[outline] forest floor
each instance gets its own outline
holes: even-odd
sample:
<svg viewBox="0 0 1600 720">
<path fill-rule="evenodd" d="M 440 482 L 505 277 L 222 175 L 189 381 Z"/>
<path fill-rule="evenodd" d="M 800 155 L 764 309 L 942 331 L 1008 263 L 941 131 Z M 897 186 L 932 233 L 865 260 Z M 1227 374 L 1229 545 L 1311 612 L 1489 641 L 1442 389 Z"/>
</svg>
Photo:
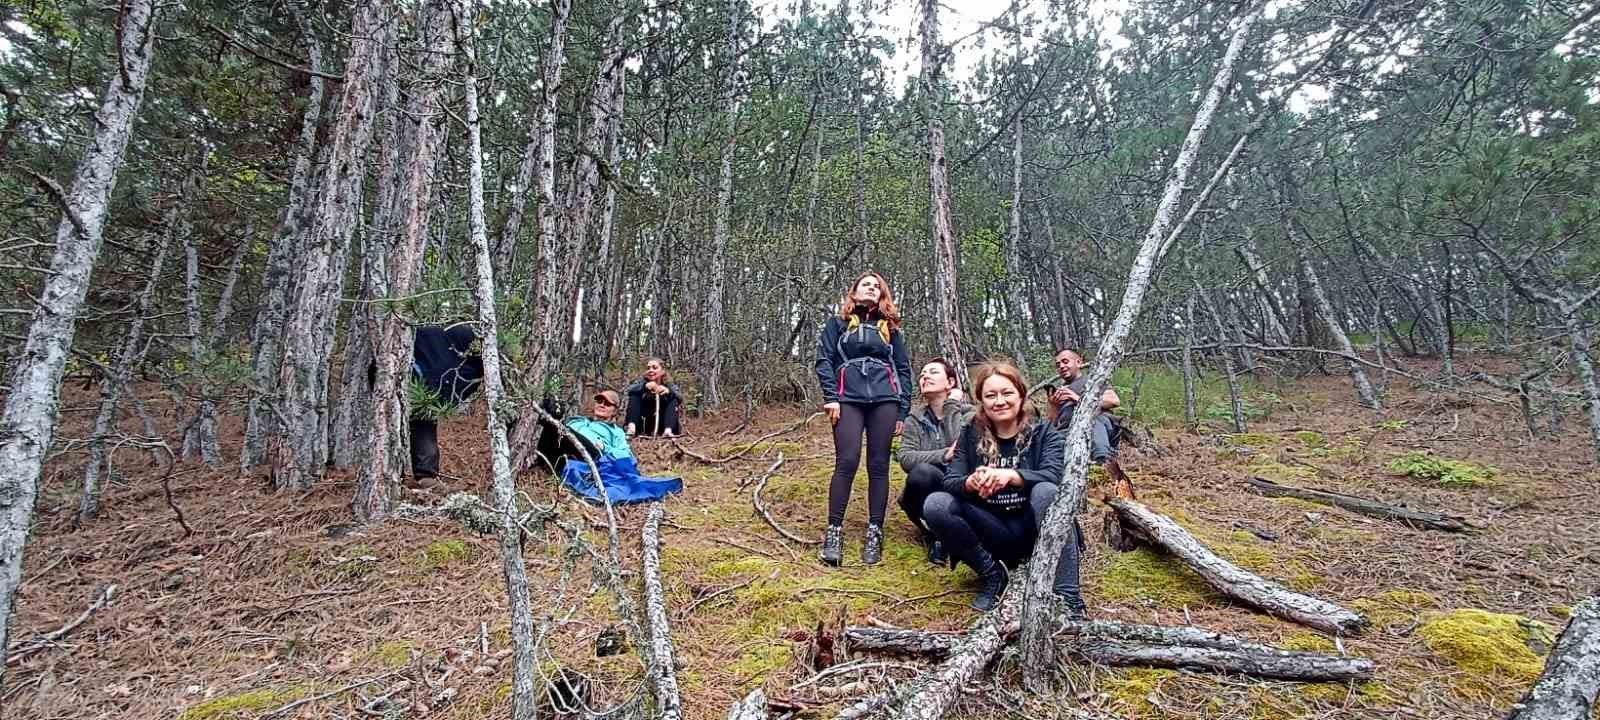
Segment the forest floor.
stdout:
<svg viewBox="0 0 1600 720">
<path fill-rule="evenodd" d="M 1501 717 L 1529 684 L 1569 605 L 1594 590 L 1600 574 L 1600 480 L 1580 417 L 1570 413 L 1563 429 L 1531 440 L 1514 401 L 1483 384 L 1446 394 L 1395 379 L 1382 414 L 1358 408 L 1346 377 L 1333 374 L 1256 387 L 1251 401 L 1260 413 L 1245 435 L 1226 433 L 1219 420 L 1197 430 L 1155 427 L 1163 457 L 1131 451 L 1125 460 L 1144 502 L 1175 518 L 1239 565 L 1366 614 L 1373 629 L 1342 642 L 1344 652 L 1374 658 L 1379 670 L 1370 683 L 1297 684 L 1163 670 L 1077 667 L 1059 698 L 1027 697 L 1015 690 L 1015 658 L 1002 658 L 997 675 L 966 692 L 954 716 L 1166 718 Z M 84 457 L 77 449 L 57 455 L 47 467 L 12 637 L 21 644 L 78 616 L 107 584 L 118 584 L 117 596 L 65 639 L 10 666 L 2 705 L 16 718 L 314 718 L 386 716 L 372 698 L 411 702 L 413 717 L 506 717 L 510 708 L 509 617 L 496 542 L 442 518 L 350 527 L 351 476 L 334 471 L 308 495 L 271 494 L 264 479 L 183 463 L 170 478 L 173 497 L 194 532 L 186 538 L 161 492 L 161 471 L 143 450 L 123 448 L 101 518 L 81 530 L 69 527 Z M 832 445 L 819 417 L 723 465 L 701 464 L 657 439 L 634 445 L 647 472 L 682 475 L 686 491 L 667 502 L 663 562 L 687 717 L 715 718 L 752 687 L 813 707 L 805 716 L 826 717 L 848 698 L 823 690 L 833 679 L 790 689 L 812 674 L 804 659 L 810 633 L 873 619 L 908 627 L 961 631 L 974 619 L 972 572 L 930 566 L 894 500 L 905 476 L 895 467 L 884 563 L 868 568 L 857 560 L 865 525 L 864 480 L 850 506 L 845 567 L 830 571 L 815 559 L 815 548 L 785 541 L 752 510 L 751 489 L 781 453 L 784 459 L 762 495 L 781 524 L 803 537 L 820 536 Z M 585 560 L 562 582 L 572 536 L 605 552 L 604 516 L 541 475 L 523 479 L 532 502 L 557 506 L 560 516 L 526 543 L 537 611 L 560 622 L 550 627 L 543 669 L 569 668 L 589 677 L 596 706 L 639 699 L 645 671 L 635 652 L 596 658 L 595 640 L 616 617 L 611 597 L 592 580 Z M 1227 602 L 1175 561 L 1147 552 L 1115 553 L 1104 544 L 1095 500 L 1086 519 L 1085 595 L 1096 618 L 1200 626 L 1290 648 L 1335 651 L 1333 639 Z M 1432 533 L 1295 500 L 1262 498 L 1246 489 L 1251 475 L 1464 515 L 1482 530 L 1469 534 Z M 747 426 L 742 408 L 689 422 L 685 447 L 719 458 L 807 416 L 809 407 L 762 408 Z M 443 467 L 454 487 L 488 497 L 490 478 L 481 410 L 442 425 Z M 1388 467 L 1413 451 L 1471 464 L 1440 480 L 1409 477 Z M 62 438 L 86 437 L 95 395 L 77 386 L 65 391 Z M 636 588 L 642 507 L 618 509 L 627 580 Z M 225 426 L 225 456 L 238 457 L 238 420 Z M 173 409 L 152 392 L 147 399 L 169 427 Z M 1465 364 L 1499 369 L 1496 358 L 1475 355 Z M 896 660 L 882 670 L 899 679 L 912 674 Z"/>
</svg>

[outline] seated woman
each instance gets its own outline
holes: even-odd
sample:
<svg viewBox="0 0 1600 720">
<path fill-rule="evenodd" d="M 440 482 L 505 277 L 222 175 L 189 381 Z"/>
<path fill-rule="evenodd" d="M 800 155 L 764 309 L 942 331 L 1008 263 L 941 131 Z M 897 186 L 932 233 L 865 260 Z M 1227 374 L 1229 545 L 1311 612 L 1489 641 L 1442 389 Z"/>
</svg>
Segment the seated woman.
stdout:
<svg viewBox="0 0 1600 720">
<path fill-rule="evenodd" d="M 593 467 L 576 454 L 568 459 L 560 470 L 563 482 L 586 499 L 596 502 L 608 499 L 612 504 L 654 500 L 682 490 L 681 479 L 674 477 L 653 478 L 642 476 L 623 430 L 614 424 L 618 410 L 619 395 L 611 390 L 601 390 L 594 395 L 589 416 L 567 419 L 565 424 L 583 443 L 593 459 Z M 595 479 L 597 474 L 604 485 L 604 497 Z"/>
<path fill-rule="evenodd" d="M 998 362 L 982 365 L 973 377 L 979 406 L 973 421 L 963 429 L 945 474 L 943 489 L 931 494 L 924 503 L 923 518 L 951 555 L 973 568 L 982 583 L 973 607 L 986 612 L 996 606 L 1009 581 L 1005 564 L 1015 565 L 1029 559 L 1038 535 L 1039 524 L 1057 492 L 1064 470 L 1064 437 L 1048 423 L 1039 421 L 1026 401 L 1026 385 L 1019 370 L 1009 363 Z M 1079 589 L 1079 561 L 1081 536 L 1074 522 L 1073 534 L 1058 560 L 1053 588 L 1076 616 L 1085 612 Z"/>
<path fill-rule="evenodd" d="M 678 412 L 680 404 L 680 396 L 671 383 L 670 376 L 661 358 L 649 358 L 643 378 L 636 381 L 627 388 L 628 401 L 626 431 L 628 435 L 636 434 L 673 436 L 681 434 Z"/>
<path fill-rule="evenodd" d="M 924 503 L 929 495 L 942 487 L 947 463 L 953 458 L 957 439 L 974 414 L 972 406 L 960 399 L 954 370 L 944 358 L 934 358 L 923 365 L 919 377 L 919 390 L 923 401 L 920 407 L 914 408 L 905 424 L 897 459 L 908 476 L 899 503 L 909 519 L 919 529 L 928 548 L 929 561 L 938 564 L 946 560 L 944 546 L 934 535 L 922 517 Z"/>
</svg>

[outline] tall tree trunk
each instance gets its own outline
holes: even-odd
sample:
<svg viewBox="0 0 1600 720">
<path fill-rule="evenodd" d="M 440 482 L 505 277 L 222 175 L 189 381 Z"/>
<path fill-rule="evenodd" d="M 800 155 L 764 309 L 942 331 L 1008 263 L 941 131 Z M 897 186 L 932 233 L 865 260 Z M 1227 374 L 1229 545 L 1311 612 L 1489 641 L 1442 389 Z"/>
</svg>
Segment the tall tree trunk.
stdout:
<svg viewBox="0 0 1600 720">
<path fill-rule="evenodd" d="M 275 425 L 272 415 L 278 408 L 277 381 L 282 355 L 279 345 L 298 273 L 294 273 L 304 252 L 304 238 L 301 227 L 313 179 L 313 160 L 316 155 L 316 140 L 325 92 L 323 51 L 320 41 L 305 18 L 303 0 L 286 0 L 286 6 L 307 49 L 310 72 L 308 97 L 294 154 L 287 200 L 277 235 L 268 254 L 262 280 L 263 296 L 252 333 L 252 386 L 247 410 L 246 429 L 240 463 L 242 473 L 265 461 L 267 429 Z"/>
<path fill-rule="evenodd" d="M 465 76 L 469 146 L 469 225 L 475 252 L 475 298 L 483 346 L 484 370 L 483 388 L 486 402 L 486 421 L 490 439 L 495 507 L 499 520 L 497 534 L 511 613 L 511 633 L 514 653 L 512 695 L 514 720 L 532 720 L 537 714 L 536 674 L 537 668 L 536 646 L 529 580 L 523 554 L 513 470 L 505 423 L 499 414 L 504 391 L 500 361 L 494 275 L 484 216 L 482 149 L 476 68 L 471 38 L 460 37 L 469 61 Z M 534 422 L 534 418 L 525 418 L 523 422 Z"/>
<path fill-rule="evenodd" d="M 609 89 L 610 95 L 606 135 L 608 176 L 606 181 L 599 234 L 600 250 L 595 269 L 597 304 L 591 316 L 601 319 L 600 332 L 592 346 L 596 353 L 594 372 L 597 377 L 602 376 L 610 361 L 618 329 L 618 313 L 620 301 L 622 254 L 618 252 L 615 236 L 616 183 L 615 174 L 620 172 L 622 122 L 624 114 L 626 79 L 626 68 L 619 68 L 613 75 L 614 85 Z"/>
<path fill-rule="evenodd" d="M 384 67 L 385 50 L 392 34 L 393 8 L 387 0 L 370 0 L 355 8 L 340 105 L 328 138 L 329 156 L 320 173 L 307 230 L 307 251 L 300 267 L 300 279 L 284 335 L 283 360 L 278 377 L 282 403 L 270 449 L 273 483 L 278 490 L 308 489 L 321 474 L 327 458 L 326 430 L 329 417 L 326 399 L 328 363 L 351 238 L 357 222 L 368 149 L 372 138 L 374 109 Z"/>
<path fill-rule="evenodd" d="M 1266 265 L 1255 249 L 1254 242 L 1249 229 L 1251 225 L 1246 223 L 1246 237 L 1235 249 L 1240 258 L 1244 263 L 1259 293 L 1263 320 L 1269 343 L 1289 346 L 1294 341 L 1286 329 L 1288 322 L 1286 316 L 1277 298 L 1274 286 L 1266 272 Z M 1230 203 L 1230 210 L 1237 208 L 1237 199 Z"/>
<path fill-rule="evenodd" d="M 1046 689 L 1059 659 L 1051 638 L 1051 616 L 1055 603 L 1052 590 L 1056 561 L 1067 541 L 1073 540 L 1074 521 L 1085 494 L 1091 424 L 1100 407 L 1098 401 L 1123 355 L 1161 251 L 1167 244 L 1167 236 L 1198 153 L 1216 112 L 1230 88 L 1245 43 L 1264 9 L 1258 7 L 1238 23 L 1217 73 L 1202 102 L 1170 172 L 1151 225 L 1131 266 L 1122 302 L 1115 319 L 1099 345 L 1083 396 L 1090 400 L 1079 404 L 1066 435 L 1065 470 L 1061 491 L 1045 516 L 1028 568 L 1026 593 L 1023 610 L 1022 643 L 1026 683 L 1037 692 Z"/>
<path fill-rule="evenodd" d="M 1021 264 L 1023 191 L 1022 186 L 1022 156 L 1023 130 L 1022 113 L 1020 108 L 1014 117 L 1012 131 L 1011 199 L 1004 261 L 1007 280 L 1002 289 L 1002 303 L 1009 325 L 1007 332 L 1012 358 L 1022 367 L 1027 367 L 1026 356 L 1028 328 L 1032 325 L 1024 310 L 1022 294 L 1022 282 L 1023 274 Z"/>
<path fill-rule="evenodd" d="M 706 350 L 710 367 L 702 379 L 704 406 L 714 409 L 722 403 L 722 344 L 726 333 L 724 300 L 726 254 L 730 239 L 730 221 L 733 187 L 733 158 L 737 145 L 737 96 L 740 79 L 738 39 L 739 4 L 725 3 L 727 15 L 727 32 L 724 43 L 720 100 L 725 136 L 721 149 L 718 202 L 715 214 L 706 303 Z"/>
<path fill-rule="evenodd" d="M 394 243 L 387 255 L 386 287 L 377 288 L 385 297 L 402 298 L 411 295 L 421 267 L 434 200 L 436 167 L 444 133 L 443 84 L 453 50 L 452 9 L 447 0 L 427 2 L 417 23 L 420 37 L 416 55 L 418 76 L 408 99 L 404 121 L 416 124 L 404 133 L 410 140 L 407 149 L 407 167 L 399 192 Z M 379 314 L 374 328 L 376 377 L 373 383 L 369 436 L 363 440 L 370 449 L 360 466 L 352 508 L 360 522 L 379 522 L 387 516 L 397 499 L 399 479 L 406 466 L 409 407 L 406 385 L 412 360 L 414 334 L 410 319 L 392 310 Z"/>
<path fill-rule="evenodd" d="M 524 421 L 518 423 L 512 441 L 512 471 L 515 476 L 531 467 L 540 426 L 535 420 L 537 404 L 546 385 L 556 346 L 557 320 L 561 315 L 557 302 L 558 241 L 556 224 L 555 153 L 559 92 L 566 59 L 565 45 L 572 0 L 551 0 L 550 27 L 542 58 L 543 84 L 541 90 L 539 156 L 537 179 L 540 200 L 537 209 L 539 228 L 539 267 L 537 271 L 537 319 L 525 353 L 528 367 L 526 377 L 532 386 L 520 414 Z"/>
<path fill-rule="evenodd" d="M 942 81 L 942 61 L 945 50 L 939 41 L 938 0 L 921 0 L 923 17 L 921 28 L 922 55 L 921 88 L 927 125 L 930 198 L 930 221 L 935 253 L 935 316 L 940 354 L 953 366 L 958 378 L 966 380 L 969 376 L 964 354 L 957 266 L 959 251 L 955 243 L 951 216 L 942 113 L 943 94 Z"/>
<path fill-rule="evenodd" d="M 187 459 L 198 455 L 207 466 L 215 466 L 221 462 L 212 385 L 207 375 L 208 353 L 206 338 L 202 330 L 202 321 L 198 251 L 192 225 L 186 212 L 179 215 L 178 233 L 183 237 L 185 248 L 185 313 L 193 375 L 198 387 L 197 410 L 187 425 L 181 456 Z M 187 210 L 200 200 L 198 196 L 208 162 L 209 148 L 203 145 L 198 150 L 197 166 L 192 172 L 184 188 L 181 201 Z"/>
<path fill-rule="evenodd" d="M 102 379 L 101 400 L 89 444 L 90 457 L 85 469 L 78 511 L 74 521 L 81 525 L 96 517 L 100 506 L 100 472 L 110 472 L 110 453 L 106 443 L 115 426 L 120 398 L 145 351 L 144 326 L 174 232 L 177 214 L 184 203 L 177 202 L 164 213 L 162 229 L 153 242 L 150 267 L 146 282 L 135 303 L 134 313 L 109 373 Z"/>
<path fill-rule="evenodd" d="M 56 199 L 63 205 L 63 217 L 58 223 L 50 268 L 36 303 L 23 349 L 16 355 L 0 422 L 0 648 L 9 648 L 9 628 L 37 497 L 43 460 L 52 443 L 58 409 L 60 381 L 74 338 L 74 324 L 82 307 L 101 244 L 111 196 L 147 82 L 158 36 L 153 31 L 156 12 L 154 0 L 127 0 L 117 20 L 118 71 L 112 75 L 95 118 L 94 132 L 77 166 L 71 186 Z M 4 663 L 0 663 L 0 687 L 4 687 Z"/>
<path fill-rule="evenodd" d="M 604 153 L 611 124 L 613 93 L 619 76 L 623 73 L 623 28 L 625 12 L 617 12 L 607 23 L 595 80 L 588 102 L 589 113 L 582 144 L 574 159 L 573 182 L 566 196 L 566 234 L 568 241 L 568 260 L 562 267 L 562 292 L 566 300 L 564 307 L 581 309 L 573 314 L 573 326 L 565 328 L 561 338 L 562 347 L 571 348 L 578 328 L 584 328 L 590 336 L 600 329 L 584 322 L 583 318 L 602 317 L 590 311 L 604 289 L 592 282 L 586 290 L 579 286 L 583 271 L 592 267 L 588 242 L 595 206 L 595 195 L 600 182 L 600 156 Z M 584 307 L 579 306 L 580 292 Z"/>
<path fill-rule="evenodd" d="M 1596 459 L 1600 462 L 1600 377 L 1597 373 L 1592 354 L 1592 343 L 1584 320 L 1581 306 L 1572 307 L 1562 308 L 1570 346 L 1586 400 L 1588 420 Z"/>
</svg>

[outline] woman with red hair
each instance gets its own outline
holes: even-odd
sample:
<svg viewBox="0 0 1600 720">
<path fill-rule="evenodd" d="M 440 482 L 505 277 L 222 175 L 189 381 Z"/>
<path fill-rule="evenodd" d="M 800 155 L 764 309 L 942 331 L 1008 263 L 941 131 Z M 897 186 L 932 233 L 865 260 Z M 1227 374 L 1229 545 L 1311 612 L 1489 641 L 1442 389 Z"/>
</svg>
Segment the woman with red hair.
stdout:
<svg viewBox="0 0 1600 720">
<path fill-rule="evenodd" d="M 910 362 L 900 330 L 900 314 L 886 279 L 874 271 L 860 275 L 841 298 L 838 315 L 828 318 L 817 343 L 815 366 L 824 399 L 823 407 L 832 421 L 836 456 L 829 489 L 828 522 L 821 553 L 822 562 L 835 567 L 841 563 L 843 551 L 843 521 L 855 475 L 860 463 L 863 433 L 866 437 L 868 486 L 869 522 L 861 557 L 863 564 L 876 564 L 882 559 L 883 525 L 888 498 L 890 450 L 893 437 L 899 434 L 909 413 L 912 387 Z"/>
<path fill-rule="evenodd" d="M 984 612 L 995 607 L 1009 582 L 1006 565 L 1017 566 L 1030 558 L 1044 514 L 1054 500 L 1064 474 L 1064 437 L 1049 423 L 1038 420 L 1027 400 L 1027 386 L 1018 369 L 1008 362 L 990 362 L 980 367 L 973 377 L 978 409 L 973 421 L 964 428 L 946 472 L 942 490 L 930 494 L 922 507 L 924 520 L 952 556 L 969 565 L 979 575 L 981 586 L 972 606 Z M 1074 535 L 1057 560 L 1053 589 L 1073 615 L 1082 616 L 1085 611 L 1079 585 L 1081 537 L 1074 522 Z"/>
</svg>

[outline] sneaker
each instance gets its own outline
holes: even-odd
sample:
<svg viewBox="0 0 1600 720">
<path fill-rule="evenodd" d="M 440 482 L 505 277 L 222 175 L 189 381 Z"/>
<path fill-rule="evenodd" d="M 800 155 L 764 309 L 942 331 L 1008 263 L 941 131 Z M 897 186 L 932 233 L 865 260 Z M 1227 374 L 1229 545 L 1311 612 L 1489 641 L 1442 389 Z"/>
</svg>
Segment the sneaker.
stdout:
<svg viewBox="0 0 1600 720">
<path fill-rule="evenodd" d="M 862 549 L 861 556 L 863 564 L 870 565 L 878 564 L 882 560 L 883 532 L 881 525 L 868 525 L 865 542 Z"/>
<path fill-rule="evenodd" d="M 829 566 L 837 567 L 841 564 L 843 544 L 842 527 L 835 525 L 829 525 L 825 532 L 820 556 L 822 561 Z"/>
</svg>

